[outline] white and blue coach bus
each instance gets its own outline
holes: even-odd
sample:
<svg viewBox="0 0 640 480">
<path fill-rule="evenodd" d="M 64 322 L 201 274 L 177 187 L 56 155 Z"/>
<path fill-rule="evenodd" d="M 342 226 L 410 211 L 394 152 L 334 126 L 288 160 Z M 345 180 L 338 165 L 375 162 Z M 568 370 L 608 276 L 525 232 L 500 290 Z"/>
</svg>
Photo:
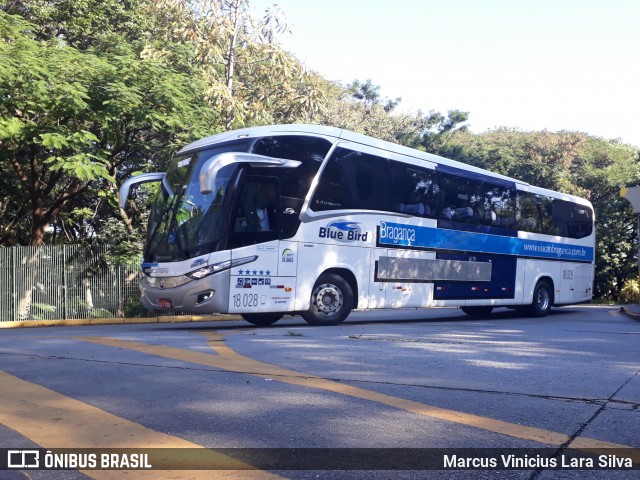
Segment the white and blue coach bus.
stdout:
<svg viewBox="0 0 640 480">
<path fill-rule="evenodd" d="M 592 297 L 594 266 L 594 216 L 591 204 L 585 199 L 540 188 L 455 161 L 336 128 L 308 125 L 282 125 L 251 128 L 219 134 L 194 142 L 177 153 L 166 173 L 149 173 L 130 178 L 120 188 L 120 202 L 123 207 L 130 190 L 138 183 L 154 181 L 162 183 L 150 216 L 140 284 L 142 302 L 147 309 L 215 313 L 236 313 L 255 325 L 270 325 L 286 314 L 300 314 L 312 325 L 332 325 L 342 322 L 353 309 L 384 309 L 457 306 L 470 315 L 488 315 L 495 307 L 516 307 L 534 316 L 546 316 L 552 307 L 589 301 Z"/>
</svg>

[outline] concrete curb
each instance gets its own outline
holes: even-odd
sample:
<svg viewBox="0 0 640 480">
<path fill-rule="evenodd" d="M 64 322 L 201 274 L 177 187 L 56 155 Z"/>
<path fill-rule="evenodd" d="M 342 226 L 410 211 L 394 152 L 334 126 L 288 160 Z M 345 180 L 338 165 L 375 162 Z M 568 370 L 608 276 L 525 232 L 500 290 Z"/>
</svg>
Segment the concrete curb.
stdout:
<svg viewBox="0 0 640 480">
<path fill-rule="evenodd" d="M 221 315 L 199 316 L 186 316 L 165 316 L 142 318 L 100 318 L 84 319 L 62 320 L 35 320 L 13 321 L 0 321 L 0 329 L 7 328 L 38 327 L 77 326 L 102 325 L 141 324 L 166 323 L 208 322 L 238 321 L 243 319 L 238 315 Z"/>
<path fill-rule="evenodd" d="M 640 321 L 640 313 L 633 312 L 630 308 L 623 306 L 620 307 L 620 312 L 623 313 L 628 316 L 628 317 L 637 321 Z"/>
</svg>

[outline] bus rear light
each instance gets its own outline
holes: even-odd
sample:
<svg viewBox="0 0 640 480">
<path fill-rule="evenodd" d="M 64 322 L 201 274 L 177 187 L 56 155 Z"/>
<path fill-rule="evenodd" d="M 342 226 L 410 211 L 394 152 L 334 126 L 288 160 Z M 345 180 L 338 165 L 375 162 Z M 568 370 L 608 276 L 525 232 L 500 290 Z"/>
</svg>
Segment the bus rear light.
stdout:
<svg viewBox="0 0 640 480">
<path fill-rule="evenodd" d="M 162 298 L 158 300 L 158 304 L 160 308 L 168 309 L 172 308 L 172 303 L 170 299 Z"/>
</svg>

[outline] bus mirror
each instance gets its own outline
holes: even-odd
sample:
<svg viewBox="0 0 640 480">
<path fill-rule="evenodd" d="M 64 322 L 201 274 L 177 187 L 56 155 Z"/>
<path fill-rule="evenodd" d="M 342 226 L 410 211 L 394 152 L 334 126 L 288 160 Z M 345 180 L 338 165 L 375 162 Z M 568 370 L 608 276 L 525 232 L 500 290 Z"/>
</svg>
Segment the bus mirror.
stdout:
<svg viewBox="0 0 640 480">
<path fill-rule="evenodd" d="M 139 175 L 135 176 L 128 179 L 123 183 L 119 190 L 119 204 L 120 208 L 124 208 L 128 197 L 133 186 L 143 183 L 156 182 L 164 181 L 165 173 L 146 173 Z"/>
<path fill-rule="evenodd" d="M 215 188 L 215 184 L 217 173 L 224 167 L 236 163 L 245 163 L 251 166 L 262 167 L 284 167 L 293 168 L 298 167 L 301 163 L 300 161 L 277 158 L 254 154 L 228 152 L 214 156 L 205 162 L 200 171 L 200 192 L 203 194 L 211 193 Z"/>
</svg>

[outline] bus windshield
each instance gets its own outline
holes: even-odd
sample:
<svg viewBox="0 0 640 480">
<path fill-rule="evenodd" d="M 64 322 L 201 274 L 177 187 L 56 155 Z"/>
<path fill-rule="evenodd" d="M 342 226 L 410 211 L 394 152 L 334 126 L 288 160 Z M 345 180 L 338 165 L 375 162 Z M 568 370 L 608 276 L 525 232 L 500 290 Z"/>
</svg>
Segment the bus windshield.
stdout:
<svg viewBox="0 0 640 480">
<path fill-rule="evenodd" d="M 232 195 L 231 182 L 238 170 L 238 165 L 229 165 L 220 170 L 215 179 L 215 188 L 208 194 L 200 193 L 199 173 L 203 164 L 213 156 L 230 151 L 239 152 L 246 151 L 246 145 L 234 144 L 186 155 L 175 156 L 166 174 L 165 183 L 155 198 L 150 215 L 145 256 L 145 262 L 160 262 L 185 260 L 220 249 L 227 234 L 229 200 Z"/>
</svg>

